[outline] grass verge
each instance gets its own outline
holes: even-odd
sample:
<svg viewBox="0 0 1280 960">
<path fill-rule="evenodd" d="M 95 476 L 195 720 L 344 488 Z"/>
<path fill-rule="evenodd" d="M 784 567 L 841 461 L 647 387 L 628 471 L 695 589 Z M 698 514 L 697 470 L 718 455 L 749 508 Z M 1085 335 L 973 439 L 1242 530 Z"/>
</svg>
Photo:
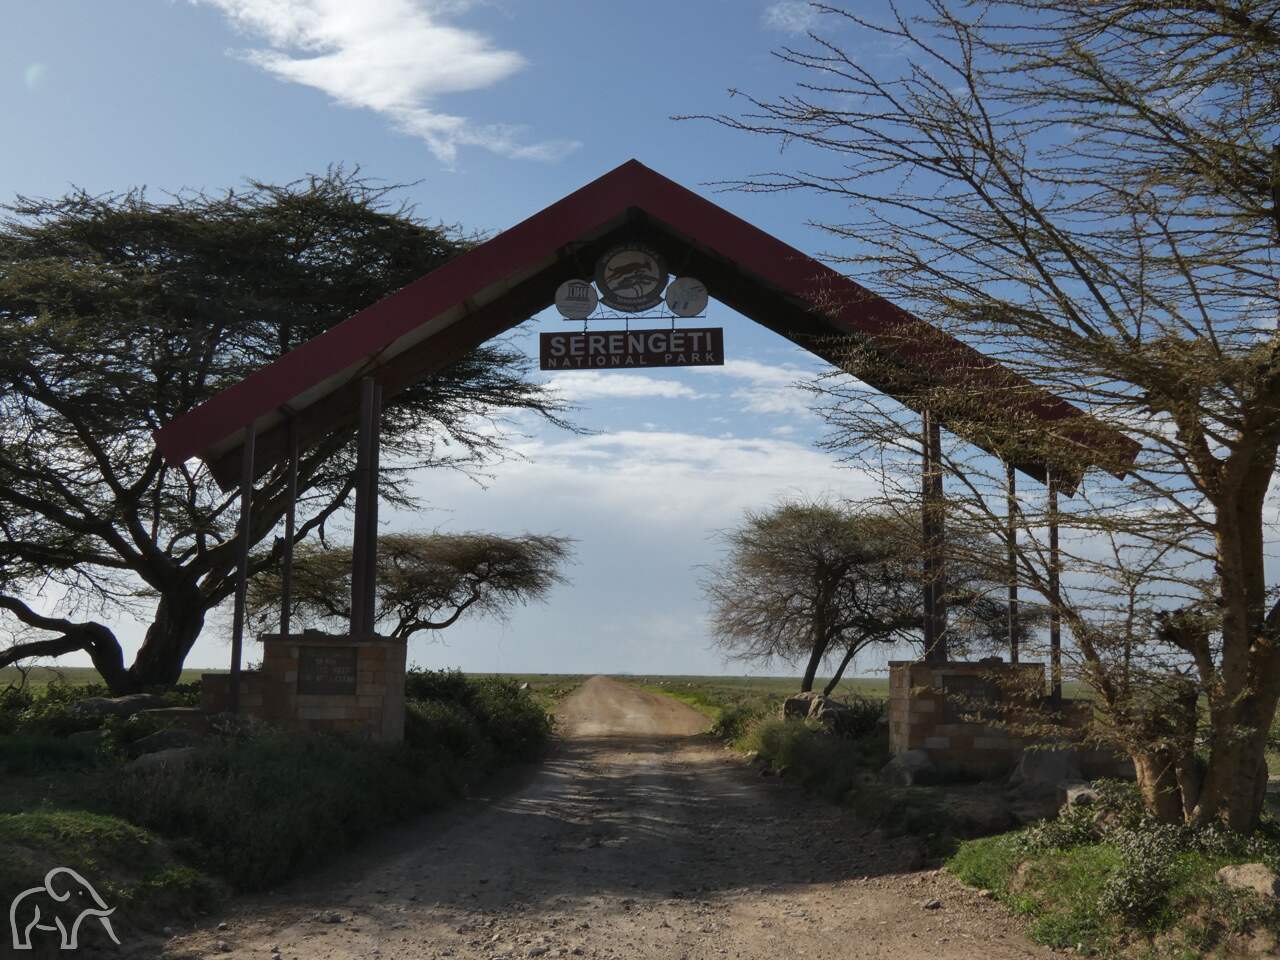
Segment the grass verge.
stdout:
<svg viewBox="0 0 1280 960">
<path fill-rule="evenodd" d="M 1233 955 L 1246 938 L 1273 940 L 1280 932 L 1280 907 L 1251 893 L 1230 889 L 1216 880 L 1217 871 L 1226 864 L 1261 861 L 1274 868 L 1280 864 L 1280 838 L 1263 835 L 1242 839 L 1211 829 L 1197 831 L 1155 822 L 1144 816 L 1128 784 L 1106 784 L 1101 806 L 1069 808 L 1059 818 L 1018 831 L 962 843 L 946 865 L 964 883 L 988 890 L 1016 912 L 1029 918 L 1031 938 L 1046 945 L 1087 955 L 1192 958 L 1217 950 Z"/>
<path fill-rule="evenodd" d="M 550 740 L 552 721 L 538 699 L 511 678 L 470 679 L 456 672 L 411 672 L 405 742 L 380 744 L 338 736 L 289 734 L 252 722 L 236 723 L 164 766 L 129 765 L 118 750 L 92 746 L 48 732 L 67 729 L 75 693 L 56 687 L 9 701 L 0 743 L 0 767 L 5 773 L 5 796 L 0 815 L 0 899 L 36 885 L 56 865 L 79 870 L 119 912 L 117 927 L 144 931 L 214 907 L 220 892 L 268 888 L 338 853 L 386 826 L 446 805 L 501 766 L 536 759 Z"/>
</svg>

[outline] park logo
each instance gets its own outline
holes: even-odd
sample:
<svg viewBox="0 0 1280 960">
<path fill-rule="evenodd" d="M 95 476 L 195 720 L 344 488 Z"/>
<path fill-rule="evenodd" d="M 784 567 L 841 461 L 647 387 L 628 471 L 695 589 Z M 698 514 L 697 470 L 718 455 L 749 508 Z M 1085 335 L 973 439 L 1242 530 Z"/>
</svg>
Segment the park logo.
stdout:
<svg viewBox="0 0 1280 960">
<path fill-rule="evenodd" d="M 639 312 L 654 307 L 662 301 L 668 277 L 667 268 L 659 254 L 641 244 L 623 244 L 608 251 L 597 261 L 595 277 L 601 300 L 609 307 L 626 312 Z"/>
<path fill-rule="evenodd" d="M 86 921 L 100 924 L 116 946 L 120 944 L 109 919 L 114 912 L 86 879 L 71 868 L 57 867 L 46 873 L 43 884 L 19 893 L 10 904 L 9 915 L 12 946 L 15 951 L 33 951 L 33 935 L 39 943 L 50 940 L 49 934 L 58 936 L 60 950 L 78 950 L 81 927 Z"/>
</svg>

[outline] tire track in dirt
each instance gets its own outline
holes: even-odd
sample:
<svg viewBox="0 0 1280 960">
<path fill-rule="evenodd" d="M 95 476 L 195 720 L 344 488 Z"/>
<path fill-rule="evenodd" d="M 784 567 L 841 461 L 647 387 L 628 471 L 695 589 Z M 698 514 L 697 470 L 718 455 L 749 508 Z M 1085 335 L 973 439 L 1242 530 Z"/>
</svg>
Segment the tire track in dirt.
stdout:
<svg viewBox="0 0 1280 960">
<path fill-rule="evenodd" d="M 860 827 L 846 810 L 823 803 L 776 779 L 760 779 L 748 765 L 703 735 L 707 719 L 682 703 L 597 676 L 566 698 L 559 711 L 561 740 L 552 756 L 521 784 L 394 832 L 369 849 L 271 896 L 242 899 L 226 914 L 223 928 L 206 928 L 172 939 L 164 956 L 320 960 L 582 956 L 599 960 L 710 960 L 714 958 L 895 958 L 899 960 L 1050 957 L 1054 953 L 1029 943 L 1003 909 L 936 871 L 920 871 L 918 846 L 909 838 L 890 839 Z"/>
</svg>

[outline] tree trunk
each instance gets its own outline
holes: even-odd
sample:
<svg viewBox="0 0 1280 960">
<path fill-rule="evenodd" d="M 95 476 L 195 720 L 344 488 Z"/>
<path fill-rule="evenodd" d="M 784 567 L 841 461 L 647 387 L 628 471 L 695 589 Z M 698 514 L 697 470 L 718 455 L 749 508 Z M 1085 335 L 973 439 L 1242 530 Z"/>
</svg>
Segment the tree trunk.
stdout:
<svg viewBox="0 0 1280 960">
<path fill-rule="evenodd" d="M 825 696 L 830 696 L 840 681 L 846 668 L 853 658 L 858 648 L 857 644 L 850 644 L 835 672 L 823 691 Z"/>
<path fill-rule="evenodd" d="M 826 645 L 825 641 L 815 641 L 802 679 L 801 692 L 812 692 L 816 673 L 825 653 Z"/>
<path fill-rule="evenodd" d="M 1146 808 L 1156 818 L 1167 823 L 1181 824 L 1185 822 L 1181 791 L 1177 780 L 1175 758 L 1167 751 L 1153 751 L 1134 757 L 1138 786 Z"/>
<path fill-rule="evenodd" d="M 171 686 L 179 681 L 185 660 L 203 627 L 206 613 L 205 601 L 197 590 L 162 595 L 156 609 L 155 616 L 132 665 L 117 677 L 103 676 L 112 691 L 118 695 L 138 692 L 149 688 Z"/>
<path fill-rule="evenodd" d="M 1200 679 L 1209 692 L 1209 757 L 1195 808 L 1190 811 L 1190 821 L 1200 826 L 1217 820 L 1235 832 L 1252 833 L 1261 817 L 1265 791 L 1267 739 L 1280 697 L 1280 645 L 1267 633 L 1262 511 L 1276 453 L 1273 445 L 1251 463 L 1229 462 L 1222 476 L 1228 481 L 1218 499 L 1215 538 L 1221 589 L 1221 652 L 1217 669 L 1207 677 L 1202 666 Z"/>
</svg>

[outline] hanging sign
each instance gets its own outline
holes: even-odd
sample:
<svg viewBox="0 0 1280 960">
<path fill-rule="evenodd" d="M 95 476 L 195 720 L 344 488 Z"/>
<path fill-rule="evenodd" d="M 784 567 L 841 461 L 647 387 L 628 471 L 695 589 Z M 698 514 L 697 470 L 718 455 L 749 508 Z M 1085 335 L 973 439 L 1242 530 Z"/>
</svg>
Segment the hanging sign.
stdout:
<svg viewBox="0 0 1280 960">
<path fill-rule="evenodd" d="M 625 312 L 642 312 L 661 303 L 668 278 L 667 267 L 659 254 L 642 244 L 624 244 L 613 248 L 600 257 L 596 264 L 595 279 L 602 300 L 608 307 Z"/>
<path fill-rule="evenodd" d="M 677 317 L 692 317 L 700 315 L 706 308 L 709 301 L 708 291 L 704 283 L 692 277 L 679 277 L 667 286 L 664 299 L 669 310 Z"/>
<path fill-rule="evenodd" d="M 664 329 L 560 332 L 545 332 L 540 334 L 540 370 L 630 369 L 654 367 L 705 366 L 724 365 L 723 328 L 692 328 L 678 329 Z"/>
<path fill-rule="evenodd" d="M 564 318 L 581 320 L 590 316 L 596 309 L 598 302 L 598 294 L 589 281 L 574 279 L 563 282 L 557 289 L 554 302 L 557 310 Z"/>
</svg>

